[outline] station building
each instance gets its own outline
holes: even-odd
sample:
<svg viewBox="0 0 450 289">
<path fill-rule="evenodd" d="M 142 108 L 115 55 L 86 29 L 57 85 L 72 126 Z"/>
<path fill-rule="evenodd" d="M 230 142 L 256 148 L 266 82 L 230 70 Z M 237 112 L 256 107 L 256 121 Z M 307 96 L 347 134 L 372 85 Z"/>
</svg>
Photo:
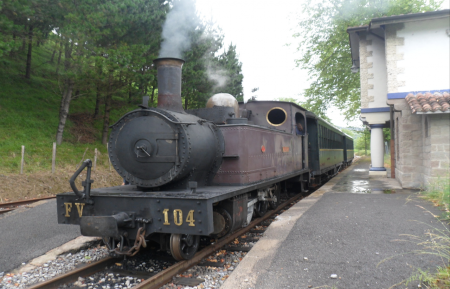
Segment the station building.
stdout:
<svg viewBox="0 0 450 289">
<path fill-rule="evenodd" d="M 352 59 L 352 72 L 360 73 L 361 89 L 361 112 L 360 119 L 371 129 L 371 167 L 369 172 L 370 176 L 386 176 L 383 158 L 384 152 L 383 128 L 391 128 L 391 177 L 397 179 L 403 188 L 423 188 L 439 178 L 449 178 L 450 131 L 450 9 L 438 11 L 385 17 L 372 19 L 368 26 L 350 27 L 346 30 L 349 35 Z"/>
</svg>

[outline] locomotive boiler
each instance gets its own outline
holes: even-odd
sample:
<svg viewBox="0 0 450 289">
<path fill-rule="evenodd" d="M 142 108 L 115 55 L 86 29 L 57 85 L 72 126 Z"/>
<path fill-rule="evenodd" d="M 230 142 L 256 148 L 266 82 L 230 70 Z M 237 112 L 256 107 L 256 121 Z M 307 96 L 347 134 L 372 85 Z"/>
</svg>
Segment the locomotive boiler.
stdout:
<svg viewBox="0 0 450 289">
<path fill-rule="evenodd" d="M 221 163 L 224 150 L 224 142 L 222 134 L 213 123 L 202 119 L 194 115 L 185 113 L 182 107 L 181 98 L 181 72 L 183 61 L 178 59 L 165 58 L 155 60 L 158 76 L 158 107 L 149 109 L 146 104 L 141 105 L 142 109 L 131 112 L 123 116 L 112 128 L 109 144 L 109 156 L 114 167 L 120 175 L 130 183 L 144 189 L 159 187 L 163 189 L 185 188 L 188 181 L 197 182 L 198 187 L 210 183 Z"/>
<path fill-rule="evenodd" d="M 208 101 L 206 108 L 183 111 L 181 99 L 181 81 L 183 60 L 172 58 L 162 58 L 154 61 L 158 76 L 158 104 L 156 108 L 149 108 L 146 96 L 139 108 L 126 114 L 113 125 L 109 141 L 109 156 L 114 169 L 131 185 L 92 189 L 90 176 L 91 162 L 87 159 L 70 180 L 73 191 L 57 195 L 58 223 L 79 225 L 83 236 L 101 236 L 111 251 L 118 255 L 133 255 L 150 240 L 159 243 L 161 249 L 170 252 L 176 260 L 190 259 L 198 249 L 200 236 L 221 238 L 239 228 L 248 225 L 254 215 L 261 216 L 268 210 L 277 206 L 280 200 L 280 194 L 289 190 L 297 192 L 306 191 L 308 187 L 336 173 L 342 166 L 351 161 L 353 155 L 347 150 L 354 141 L 339 130 L 296 104 L 287 102 L 261 101 L 238 103 L 234 97 L 228 94 L 213 95 Z M 84 191 L 79 191 L 74 181 L 83 169 L 87 169 Z M 305 130 L 297 135 L 295 128 L 299 122 Z"/>
</svg>

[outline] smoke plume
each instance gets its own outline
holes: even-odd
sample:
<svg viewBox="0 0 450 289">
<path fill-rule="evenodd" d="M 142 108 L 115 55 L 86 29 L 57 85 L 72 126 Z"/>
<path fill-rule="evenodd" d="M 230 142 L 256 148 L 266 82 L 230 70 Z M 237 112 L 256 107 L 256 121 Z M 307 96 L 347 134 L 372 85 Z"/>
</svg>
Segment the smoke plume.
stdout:
<svg viewBox="0 0 450 289">
<path fill-rule="evenodd" d="M 227 75 L 227 71 L 221 68 L 216 67 L 212 65 L 210 63 L 206 65 L 206 71 L 208 79 L 214 83 L 213 89 L 216 90 L 225 87 L 229 81 L 229 77 Z"/>
<path fill-rule="evenodd" d="M 196 15 L 196 10 L 194 1 L 190 0 L 173 1 L 173 7 L 166 17 L 166 20 L 163 26 L 162 36 L 163 40 L 161 46 L 159 57 L 167 57 L 182 58 L 183 53 L 190 48 L 191 44 L 189 33 L 193 31 L 196 28 L 198 19 Z"/>
</svg>

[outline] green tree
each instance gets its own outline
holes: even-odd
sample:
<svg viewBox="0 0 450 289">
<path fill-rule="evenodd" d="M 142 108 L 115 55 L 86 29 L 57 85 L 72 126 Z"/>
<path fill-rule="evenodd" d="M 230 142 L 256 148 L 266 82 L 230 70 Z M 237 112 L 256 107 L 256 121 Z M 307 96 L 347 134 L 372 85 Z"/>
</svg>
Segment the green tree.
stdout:
<svg viewBox="0 0 450 289">
<path fill-rule="evenodd" d="M 360 131 L 356 133 L 355 138 L 355 149 L 359 151 L 365 150 L 364 151 L 365 153 L 363 154 L 367 155 L 367 150 L 370 150 L 370 144 L 371 134 L 370 130 L 366 127 L 363 131 Z"/>
<path fill-rule="evenodd" d="M 331 119 L 325 114 L 320 110 L 313 106 L 308 102 L 303 102 L 297 99 L 291 98 L 279 98 L 275 100 L 282 101 L 291 102 L 295 103 L 305 109 L 312 112 L 323 119 L 329 122 L 330 123 L 332 123 Z"/>
<path fill-rule="evenodd" d="M 378 0 L 374 1 L 364 0 L 344 0 L 314 1 L 309 0 L 303 6 L 303 13 L 304 17 L 300 19 L 297 32 L 293 35 L 300 40 L 298 50 L 302 53 L 302 57 L 296 61 L 297 65 L 309 72 L 311 86 L 305 90 L 305 95 L 308 105 L 302 105 L 323 117 L 330 106 L 335 106 L 343 112 L 347 120 L 354 119 L 359 112 L 360 102 L 360 83 L 359 74 L 352 74 L 350 68 L 352 63 L 351 58 L 348 36 L 346 29 L 353 26 L 367 25 L 371 19 L 379 17 L 437 10 L 442 2 L 438 0 Z"/>
<path fill-rule="evenodd" d="M 349 128 L 341 128 L 342 131 L 348 135 L 354 138 L 354 140 L 357 135 L 357 132 Z"/>
<path fill-rule="evenodd" d="M 12 52 L 19 48 L 18 39 L 22 40 L 22 51 L 27 45 L 27 54 L 24 77 L 30 80 L 31 76 L 32 49 L 33 47 L 33 37 L 38 36 L 37 45 L 46 38 L 49 34 L 60 22 L 62 15 L 58 12 L 61 12 L 58 5 L 59 0 L 5 0 L 1 2 L 0 27 L 1 34 L 0 43 L 0 56 L 6 52 Z"/>
<path fill-rule="evenodd" d="M 195 20 L 198 24 L 189 33 L 189 38 L 191 43 L 191 47 L 184 54 L 185 63 L 183 67 L 182 90 L 182 97 L 184 104 L 184 108 L 188 109 L 204 107 L 208 98 L 212 96 L 214 87 L 216 84 L 214 76 L 217 60 L 215 56 L 222 46 L 223 37 L 219 30 L 209 22 L 202 22 L 199 18 Z"/>
<path fill-rule="evenodd" d="M 209 97 L 216 93 L 222 92 L 231 94 L 241 101 L 243 100 L 243 90 L 242 83 L 243 77 L 241 69 L 242 64 L 239 61 L 235 50 L 235 46 L 230 45 L 229 49 L 220 54 L 218 53 L 223 46 L 223 35 L 221 30 L 211 21 L 201 21 L 197 18 L 198 24 L 190 33 L 191 48 L 183 54 L 186 62 L 183 67 L 182 94 L 185 109 L 204 107 Z"/>
<path fill-rule="evenodd" d="M 244 77 L 242 73 L 242 64 L 239 60 L 238 55 L 236 51 L 236 46 L 231 43 L 228 48 L 222 54 L 218 56 L 218 66 L 221 70 L 224 78 L 224 85 L 215 88 L 214 91 L 217 93 L 221 92 L 228 93 L 232 95 L 239 101 L 244 101 L 243 96 L 243 87 L 242 83 Z"/>
<path fill-rule="evenodd" d="M 103 98 L 105 104 L 103 118 L 102 142 L 106 145 L 109 123 L 109 117 L 112 106 L 112 98 L 114 94 L 123 93 L 125 89 L 130 93 L 130 87 L 138 86 L 142 91 L 147 92 L 143 88 L 148 86 L 148 81 L 152 80 L 151 62 L 156 56 L 159 49 L 161 29 L 169 6 L 169 2 L 160 0 L 149 1 L 145 0 L 80 0 L 76 1 L 66 0 L 59 6 L 67 12 L 64 22 L 58 29 L 64 48 L 64 70 L 60 74 L 60 78 L 63 85 L 60 112 L 60 121 L 58 126 L 56 139 L 59 145 L 62 141 L 62 137 L 74 89 L 79 90 L 89 90 L 93 85 L 96 89 L 97 104 Z M 98 114 L 99 110 L 98 105 L 94 114 Z"/>
<path fill-rule="evenodd" d="M 204 107 L 208 98 L 215 93 L 222 92 L 230 93 L 242 100 L 242 79 L 241 64 L 238 59 L 235 49 L 235 46 L 231 46 L 221 54 L 219 53 L 223 46 L 223 34 L 220 28 L 212 21 L 201 19 L 195 8 L 195 1 L 191 0 L 173 0 L 171 10 L 167 16 L 163 28 L 163 40 L 161 46 L 160 57 L 171 57 L 182 58 L 186 61 L 183 66 L 182 87 L 182 98 L 184 109 L 190 109 Z"/>
</svg>

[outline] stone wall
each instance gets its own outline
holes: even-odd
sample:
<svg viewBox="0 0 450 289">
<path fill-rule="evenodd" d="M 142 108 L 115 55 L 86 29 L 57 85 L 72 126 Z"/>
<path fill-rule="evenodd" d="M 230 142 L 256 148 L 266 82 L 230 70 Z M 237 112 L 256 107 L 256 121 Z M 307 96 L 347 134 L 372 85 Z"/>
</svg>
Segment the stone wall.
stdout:
<svg viewBox="0 0 450 289">
<path fill-rule="evenodd" d="M 423 140 L 422 138 L 423 148 L 423 161 L 422 163 L 423 167 L 422 171 L 424 176 L 423 179 L 423 187 L 427 186 L 426 185 L 426 180 L 425 176 L 430 175 L 431 173 L 431 143 L 430 116 L 426 115 L 421 115 L 422 117 L 422 134 Z"/>
<path fill-rule="evenodd" d="M 449 178 L 450 154 L 450 114 L 412 114 L 411 110 L 404 99 L 390 100 L 387 103 L 394 104 L 394 109 L 402 111 L 394 113 L 394 120 L 399 122 L 394 126 L 395 130 L 395 147 L 396 169 L 395 167 L 396 178 L 400 183 L 403 188 L 421 189 L 426 187 L 440 178 Z"/>
<path fill-rule="evenodd" d="M 403 98 L 398 100 L 390 101 L 394 104 L 394 108 L 402 111 L 394 113 L 394 119 L 399 121 L 395 127 L 398 129 L 395 136 L 396 148 L 396 167 L 395 172 L 396 176 L 403 188 L 419 188 L 423 187 L 423 150 L 424 146 L 423 139 L 423 131 L 422 116 L 413 114 Z"/>
<path fill-rule="evenodd" d="M 369 108 L 369 102 L 374 101 L 373 96 L 369 97 L 369 89 L 373 89 L 373 84 L 369 84 L 369 79 L 373 78 L 373 75 L 369 75 L 369 69 L 373 67 L 373 63 L 368 61 L 368 57 L 372 57 L 372 51 L 368 51 L 368 47 L 372 44 L 372 40 L 367 40 L 367 35 L 361 32 L 360 37 L 360 48 L 359 52 L 360 60 L 360 74 L 361 96 L 361 108 Z"/>
<path fill-rule="evenodd" d="M 404 29 L 404 24 L 395 24 L 386 26 L 385 43 L 386 62 L 387 70 L 387 84 L 388 93 L 392 93 L 401 91 L 401 87 L 405 86 L 404 81 L 400 81 L 398 75 L 404 73 L 404 68 L 398 66 L 398 61 L 403 60 L 403 53 L 398 51 L 398 47 L 404 45 L 404 37 L 397 37 L 397 32 L 402 29 Z"/>
<path fill-rule="evenodd" d="M 429 136 L 428 137 L 429 145 L 423 149 L 430 152 L 427 155 L 428 160 L 424 160 L 424 185 L 427 186 L 440 178 L 449 179 L 450 151 L 450 114 L 431 114 L 427 115 L 429 128 L 428 129 Z"/>
</svg>

